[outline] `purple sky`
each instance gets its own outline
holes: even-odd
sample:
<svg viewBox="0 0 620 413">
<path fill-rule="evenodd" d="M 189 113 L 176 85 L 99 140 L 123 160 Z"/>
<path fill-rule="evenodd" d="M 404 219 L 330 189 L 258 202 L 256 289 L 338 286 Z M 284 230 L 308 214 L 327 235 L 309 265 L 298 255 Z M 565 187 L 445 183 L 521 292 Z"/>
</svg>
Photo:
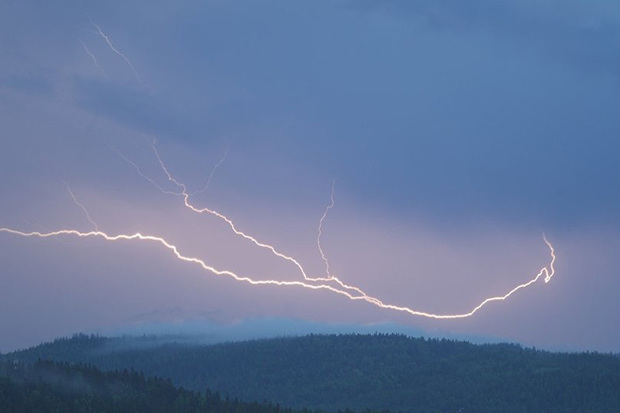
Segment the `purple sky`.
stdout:
<svg viewBox="0 0 620 413">
<path fill-rule="evenodd" d="M 192 1 L 179 5 L 161 1 L 101 2 L 66 0 L 55 2 L 9 0 L 0 4 L 0 227 L 22 231 L 93 230 L 95 226 L 111 235 L 141 233 L 165 238 L 184 255 L 255 280 L 303 281 L 297 266 L 235 235 L 226 224 L 212 215 L 192 213 L 180 197 L 159 191 L 179 191 L 165 176 L 151 147 L 153 139 L 169 171 L 192 192 L 209 187 L 189 200 L 197 206 L 213 208 L 231 218 L 239 229 L 300 262 L 310 277 L 325 276 L 325 266 L 317 247 L 317 229 L 335 181 L 335 205 L 324 222 L 322 244 L 333 274 L 385 303 L 438 314 L 467 313 L 487 297 L 500 296 L 533 278 L 551 260 L 542 233 L 555 245 L 557 274 L 546 285 L 542 279 L 504 301 L 491 303 L 466 320 L 434 320 L 386 309 L 328 291 L 289 286 L 254 286 L 180 261 L 159 243 L 70 237 L 36 239 L 0 231 L 0 352 L 83 331 L 126 331 L 152 324 L 190 325 L 239 323 L 244 320 L 270 319 L 274 327 L 284 319 L 343 326 L 399 325 L 437 335 L 491 337 L 550 349 L 620 351 L 620 300 L 620 197 L 618 151 L 620 93 L 620 7 L 605 1 L 471 1 L 368 1 L 302 2 Z M 72 200 L 67 184 L 88 213 Z"/>
</svg>

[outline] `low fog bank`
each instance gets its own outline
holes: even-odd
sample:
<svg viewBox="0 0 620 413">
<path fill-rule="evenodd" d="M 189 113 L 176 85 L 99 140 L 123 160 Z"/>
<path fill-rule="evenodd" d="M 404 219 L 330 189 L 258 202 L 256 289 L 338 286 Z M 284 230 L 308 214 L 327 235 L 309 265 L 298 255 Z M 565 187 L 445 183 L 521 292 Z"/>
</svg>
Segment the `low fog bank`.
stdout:
<svg viewBox="0 0 620 413">
<path fill-rule="evenodd" d="M 502 338 L 489 336 L 461 334 L 456 334 L 445 331 L 430 331 L 418 328 L 392 323 L 355 324 L 333 323 L 325 323 L 289 318 L 252 318 L 230 323 L 219 323 L 206 320 L 175 323 L 148 323 L 116 329 L 106 330 L 96 333 L 110 338 L 106 343 L 106 349 L 113 350 L 120 350 L 124 348 L 148 348 L 173 343 L 192 345 L 199 345 L 285 337 L 296 337 L 314 334 L 400 334 L 412 337 L 442 338 L 466 341 L 477 344 L 506 342 Z"/>
</svg>

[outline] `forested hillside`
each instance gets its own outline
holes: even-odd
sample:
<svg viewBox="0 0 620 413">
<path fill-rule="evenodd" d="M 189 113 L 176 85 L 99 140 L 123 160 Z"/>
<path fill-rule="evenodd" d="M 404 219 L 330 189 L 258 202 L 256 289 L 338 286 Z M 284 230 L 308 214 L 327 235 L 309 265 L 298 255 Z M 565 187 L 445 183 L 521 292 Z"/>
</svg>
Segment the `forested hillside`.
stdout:
<svg viewBox="0 0 620 413">
<path fill-rule="evenodd" d="M 208 391 L 199 393 L 175 387 L 169 380 L 144 376 L 144 374 L 132 371 L 103 372 L 91 366 L 75 365 L 40 360 L 32 364 L 9 362 L 0 362 L 0 412 L 61 412 L 65 413 L 78 412 L 102 412 L 189 413 L 193 412 L 220 413 L 246 412 L 251 413 L 293 413 L 293 410 L 268 403 L 246 403 L 237 399 L 223 398 L 219 394 Z M 299 413 L 310 412 L 305 409 Z"/>
<path fill-rule="evenodd" d="M 39 358 L 73 362 L 88 362 L 106 370 L 131 368 L 149 375 L 169 378 L 176 384 L 189 389 L 201 391 L 207 388 L 248 401 L 265 400 L 296 408 L 304 407 L 331 410 L 350 408 L 361 410 L 366 408 L 413 412 L 620 412 L 620 358 L 614 355 L 591 353 L 551 353 L 509 344 L 479 345 L 449 340 L 432 340 L 395 335 L 312 335 L 298 338 L 284 338 L 202 346 L 177 343 L 158 344 L 152 339 L 110 339 L 99 337 L 77 336 L 3 356 L 7 360 L 33 361 Z"/>
</svg>

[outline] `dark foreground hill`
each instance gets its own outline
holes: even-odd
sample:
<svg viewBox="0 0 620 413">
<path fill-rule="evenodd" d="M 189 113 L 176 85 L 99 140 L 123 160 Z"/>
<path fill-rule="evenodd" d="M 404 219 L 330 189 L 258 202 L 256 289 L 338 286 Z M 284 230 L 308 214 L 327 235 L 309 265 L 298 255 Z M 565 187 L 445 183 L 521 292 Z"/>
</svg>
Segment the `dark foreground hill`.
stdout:
<svg viewBox="0 0 620 413">
<path fill-rule="evenodd" d="M 39 358 L 73 362 L 91 363 L 105 370 L 131 368 L 149 375 L 169 378 L 176 384 L 189 389 L 201 391 L 207 388 L 249 401 L 266 400 L 286 406 L 333 410 L 348 408 L 359 410 L 367 408 L 412 412 L 620 412 L 620 357 L 595 353 L 551 353 L 509 344 L 477 345 L 457 341 L 414 338 L 398 335 L 317 335 L 295 338 L 283 338 L 211 345 L 194 345 L 178 343 L 159 344 L 151 338 L 135 339 L 111 339 L 81 335 L 6 355 L 4 359 L 31 362 Z"/>
<path fill-rule="evenodd" d="M 236 399 L 222 398 L 219 394 L 208 391 L 200 393 L 175 387 L 169 380 L 151 377 L 147 378 L 141 373 L 126 370 L 122 371 L 104 372 L 90 366 L 39 360 L 32 364 L 8 362 L 0 362 L 0 412 L 57 412 L 70 413 L 103 412 L 186 413 L 196 412 L 211 413 L 231 413 L 236 412 L 259 413 L 294 413 L 293 410 L 266 403 L 246 403 Z M 310 412 L 305 410 L 298 413 Z"/>
</svg>

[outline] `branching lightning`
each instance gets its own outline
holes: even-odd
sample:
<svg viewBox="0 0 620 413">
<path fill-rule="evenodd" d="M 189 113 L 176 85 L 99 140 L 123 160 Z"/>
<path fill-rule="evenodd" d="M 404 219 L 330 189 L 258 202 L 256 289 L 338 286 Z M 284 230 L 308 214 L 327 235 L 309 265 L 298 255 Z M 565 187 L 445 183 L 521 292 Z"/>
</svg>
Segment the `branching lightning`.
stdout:
<svg viewBox="0 0 620 413">
<path fill-rule="evenodd" d="M 85 51 L 90 57 L 94 65 L 98 70 L 103 77 L 107 79 L 107 76 L 99 64 L 95 56 L 89 49 L 86 44 L 82 40 L 81 43 Z"/>
<path fill-rule="evenodd" d="M 84 232 L 70 229 L 66 229 L 49 232 L 43 232 L 37 231 L 25 232 L 8 228 L 0 227 L 0 232 L 4 232 L 25 237 L 33 237 L 46 238 L 67 235 L 76 236 L 81 238 L 94 237 L 102 238 L 107 241 L 138 240 L 158 243 L 172 252 L 177 259 L 190 263 L 197 264 L 205 270 L 218 275 L 228 276 L 238 281 L 243 281 L 255 285 L 299 286 L 316 290 L 321 289 L 326 289 L 339 294 L 342 294 L 352 299 L 361 299 L 327 285 L 312 285 L 297 281 L 261 280 L 255 280 L 249 277 L 239 275 L 229 270 L 220 270 L 207 264 L 204 260 L 194 257 L 186 256 L 179 252 L 178 247 L 161 237 L 150 235 L 145 235 L 141 233 L 110 235 L 102 231 L 94 231 Z"/>
<path fill-rule="evenodd" d="M 541 277 L 545 274 L 545 282 L 549 281 L 554 274 L 554 263 L 556 258 L 552 244 L 544 237 L 545 242 L 549 248 L 552 257 L 549 268 L 543 267 L 533 279 L 514 288 L 504 295 L 487 298 L 472 310 L 466 313 L 441 315 L 414 310 L 408 307 L 384 303 L 380 300 L 365 294 L 355 295 L 327 284 L 313 284 L 301 281 L 255 280 L 249 277 L 240 275 L 228 270 L 221 270 L 209 265 L 201 259 L 183 255 L 175 245 L 158 236 L 146 235 L 140 233 L 111 235 L 101 231 L 84 232 L 66 229 L 49 232 L 41 232 L 37 231 L 25 232 L 8 228 L 0 227 L 0 232 L 4 232 L 25 237 L 35 237 L 46 238 L 70 235 L 82 238 L 89 237 L 100 237 L 107 241 L 138 240 L 156 242 L 172 252 L 176 258 L 182 261 L 199 265 L 205 270 L 216 275 L 228 276 L 236 280 L 256 285 L 296 286 L 314 290 L 327 290 L 344 296 L 352 300 L 362 300 L 381 308 L 407 313 L 411 315 L 437 319 L 454 319 L 470 317 L 487 304 L 493 301 L 503 301 L 519 290 L 527 287 L 536 282 Z"/>
<path fill-rule="evenodd" d="M 150 177 L 143 173 L 139 166 L 128 158 L 121 152 L 117 149 L 108 144 L 108 147 L 117 153 L 120 157 L 134 168 L 138 175 L 150 183 L 160 191 L 165 194 L 179 196 L 184 194 L 178 192 L 174 192 L 166 190 L 162 187 Z"/>
<path fill-rule="evenodd" d="M 91 23 L 96 29 L 95 33 L 100 35 L 108 45 L 111 50 L 118 55 L 125 61 L 132 71 L 138 81 L 141 85 L 143 84 L 142 80 L 135 67 L 132 63 L 127 57 L 127 56 L 118 50 L 113 44 L 109 38 L 102 30 L 100 26 L 95 23 L 91 19 Z"/>
<path fill-rule="evenodd" d="M 70 187 L 67 182 L 64 182 L 65 185 L 67 190 L 73 201 L 84 213 L 88 221 L 92 224 L 96 231 L 100 230 L 97 224 L 92 218 L 88 210 L 77 198 Z"/>
<path fill-rule="evenodd" d="M 318 228 L 317 241 L 317 247 L 323 261 L 325 265 L 326 273 L 327 278 L 329 279 L 333 278 L 330 271 L 330 265 L 328 260 L 322 248 L 321 243 L 322 232 L 323 224 L 329 212 L 335 205 L 334 197 L 335 185 L 335 180 L 332 184 L 332 188 L 330 200 L 330 204 L 326 208 L 323 214 L 320 219 Z"/>
<path fill-rule="evenodd" d="M 334 276 L 328 275 L 328 278 L 316 277 L 310 277 L 300 262 L 291 256 L 285 254 L 276 249 L 273 245 L 260 241 L 256 238 L 238 229 L 232 220 L 226 216 L 212 209 L 206 207 L 202 208 L 197 208 L 191 203 L 189 199 L 191 195 L 188 191 L 186 185 L 177 180 L 171 173 L 163 161 L 157 149 L 156 142 L 154 139 L 152 146 L 153 151 L 160 165 L 168 180 L 178 187 L 181 191 L 180 195 L 183 197 L 184 205 L 191 210 L 199 214 L 206 213 L 210 214 L 225 222 L 235 234 L 251 242 L 257 246 L 268 250 L 276 256 L 290 262 L 295 265 L 305 281 L 310 282 L 315 282 L 332 281 L 336 283 L 341 287 L 345 289 L 354 291 L 364 297 L 372 299 L 357 287 L 348 285 L 344 283 L 338 278 Z M 327 212 L 326 212 L 320 223 L 321 226 Z M 154 182 L 150 178 L 149 181 Z M 170 193 L 168 190 L 164 192 Z M 325 211 L 329 211 L 330 207 L 329 208 Z"/>
<path fill-rule="evenodd" d="M 203 193 L 207 191 L 215 174 L 215 173 L 219 167 L 223 164 L 227 157 L 229 150 L 227 148 L 223 156 L 215 165 L 212 169 L 208 178 L 203 188 L 192 193 L 189 195 L 191 196 Z"/>
</svg>

